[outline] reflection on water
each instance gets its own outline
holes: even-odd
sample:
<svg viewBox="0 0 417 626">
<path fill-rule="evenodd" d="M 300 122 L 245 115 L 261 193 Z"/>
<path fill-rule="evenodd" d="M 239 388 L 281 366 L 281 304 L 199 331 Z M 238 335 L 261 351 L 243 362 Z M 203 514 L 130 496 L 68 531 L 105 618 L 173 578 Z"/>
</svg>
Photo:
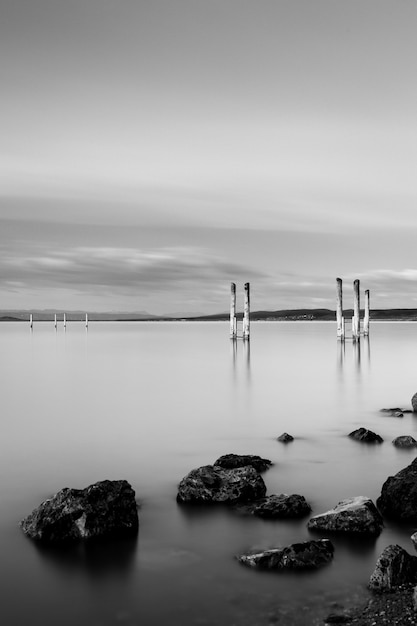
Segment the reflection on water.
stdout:
<svg viewBox="0 0 417 626">
<path fill-rule="evenodd" d="M 399 420 L 380 413 L 381 407 L 408 406 L 417 388 L 415 377 L 417 325 L 380 323 L 372 325 L 372 368 L 369 336 L 355 343 L 337 341 L 334 323 L 252 323 L 250 341 L 230 341 L 227 323 L 90 323 L 88 328 L 82 323 L 68 323 L 66 327 L 38 323 L 28 336 L 27 324 L 0 324 L 0 377 L 3 382 L 0 469 L 0 545 L 4 578 L 0 623 L 15 626 L 29 622 L 35 626 L 103 626 L 120 623 L 149 626 L 166 624 L 231 626 L 267 625 L 274 620 L 285 626 L 321 624 L 331 602 L 349 603 L 366 597 L 366 585 L 380 551 L 390 543 L 398 543 L 412 553 L 410 536 L 414 529 L 387 521 L 381 536 L 373 540 L 334 536 L 335 556 L 329 568 L 299 576 L 260 573 L 239 565 L 234 556 L 252 547 L 286 545 L 312 537 L 304 520 L 271 522 L 237 514 L 223 507 L 184 508 L 176 503 L 177 484 L 192 468 L 207 464 L 226 453 L 258 454 L 275 462 L 263 476 L 269 493 L 302 493 L 310 503 L 315 514 L 327 511 L 344 498 L 363 495 L 378 499 L 383 481 L 413 460 L 414 451 L 397 449 L 390 443 L 397 435 L 417 435 L 417 420 L 412 413 Z M 137 541 L 59 550 L 38 547 L 22 535 L 17 523 L 47 497 L 66 486 L 78 488 L 106 479 L 128 479 L 141 503 L 139 536 Z M 348 433 L 362 425 L 382 435 L 384 444 L 370 447 L 348 439 Z M 296 438 L 288 447 L 275 440 L 284 431 Z"/>
</svg>

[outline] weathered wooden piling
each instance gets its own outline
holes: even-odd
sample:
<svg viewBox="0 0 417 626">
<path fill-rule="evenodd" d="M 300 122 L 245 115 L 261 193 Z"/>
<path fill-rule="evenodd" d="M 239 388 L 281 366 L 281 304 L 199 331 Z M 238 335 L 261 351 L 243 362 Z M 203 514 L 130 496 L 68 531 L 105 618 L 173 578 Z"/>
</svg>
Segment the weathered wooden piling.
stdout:
<svg viewBox="0 0 417 626">
<path fill-rule="evenodd" d="M 237 329 L 236 306 L 236 285 L 233 281 L 231 284 L 230 314 L 230 339 L 236 339 L 237 335 Z"/>
<path fill-rule="evenodd" d="M 87 329 L 88 327 L 88 313 L 86 313 L 85 320 L 85 325 Z"/>
<path fill-rule="evenodd" d="M 352 323 L 352 336 L 353 340 L 359 340 L 360 336 L 360 283 L 359 279 L 355 279 L 353 284 L 354 294 L 354 313 Z"/>
<path fill-rule="evenodd" d="M 247 281 L 244 286 L 244 303 L 243 326 L 243 339 L 249 340 L 250 334 L 250 285 Z"/>
<path fill-rule="evenodd" d="M 57 316 L 55 313 L 54 318 L 54 327 L 57 328 Z"/>
<path fill-rule="evenodd" d="M 66 315 L 64 312 L 63 323 L 64 328 L 66 328 Z"/>
<path fill-rule="evenodd" d="M 369 332 L 370 310 L 370 293 L 369 289 L 365 291 L 365 301 L 364 316 L 364 320 L 363 331 L 365 336 L 369 336 Z"/>
<path fill-rule="evenodd" d="M 33 316 L 34 315 L 30 314 L 30 328 L 33 328 Z"/>
<path fill-rule="evenodd" d="M 343 324 L 343 297 L 342 278 L 336 278 L 337 286 L 337 303 L 336 310 L 337 332 L 337 337 L 343 340 L 344 339 Z"/>
</svg>

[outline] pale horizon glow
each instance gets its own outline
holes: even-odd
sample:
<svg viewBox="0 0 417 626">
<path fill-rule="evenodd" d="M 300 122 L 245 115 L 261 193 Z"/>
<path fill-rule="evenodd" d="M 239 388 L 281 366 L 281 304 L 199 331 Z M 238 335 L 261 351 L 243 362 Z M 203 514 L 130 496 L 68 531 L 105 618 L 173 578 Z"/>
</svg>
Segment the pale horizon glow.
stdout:
<svg viewBox="0 0 417 626">
<path fill-rule="evenodd" d="M 371 291 L 373 308 L 417 307 L 417 267 L 413 248 L 417 239 L 417 104 L 415 23 L 417 6 L 413 0 L 352 0 L 348 3 L 336 0 L 229 1 L 177 0 L 123 0 L 74 0 L 67 4 L 52 0 L 13 0 L 0 8 L 0 52 L 3 58 L 0 169 L 0 309 L 33 308 L 145 311 L 152 313 L 214 313 L 227 310 L 230 282 L 251 282 L 253 309 L 335 307 L 335 276 L 343 277 L 347 285 L 356 278 Z"/>
</svg>

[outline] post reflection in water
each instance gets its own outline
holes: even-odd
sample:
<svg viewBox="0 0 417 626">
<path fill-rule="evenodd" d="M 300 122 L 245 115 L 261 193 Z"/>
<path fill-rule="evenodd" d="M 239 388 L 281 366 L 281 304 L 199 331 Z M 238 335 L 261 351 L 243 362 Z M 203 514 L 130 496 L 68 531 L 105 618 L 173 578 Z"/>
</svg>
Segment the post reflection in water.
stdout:
<svg viewBox="0 0 417 626">
<path fill-rule="evenodd" d="M 238 341 L 234 338 L 231 342 L 231 352 L 234 380 L 236 380 L 236 376 L 239 364 L 239 362 L 244 364 L 244 366 L 246 373 L 246 379 L 249 384 L 251 377 L 250 347 L 250 341 L 246 340 L 242 342 L 242 360 L 238 361 Z"/>
<path fill-rule="evenodd" d="M 352 342 L 353 359 L 358 372 L 360 372 L 363 365 L 364 356 L 369 366 L 371 360 L 370 341 L 369 335 L 361 337 L 361 340 Z M 342 372 L 344 368 L 346 359 L 346 341 L 337 341 L 337 362 L 339 371 Z"/>
</svg>

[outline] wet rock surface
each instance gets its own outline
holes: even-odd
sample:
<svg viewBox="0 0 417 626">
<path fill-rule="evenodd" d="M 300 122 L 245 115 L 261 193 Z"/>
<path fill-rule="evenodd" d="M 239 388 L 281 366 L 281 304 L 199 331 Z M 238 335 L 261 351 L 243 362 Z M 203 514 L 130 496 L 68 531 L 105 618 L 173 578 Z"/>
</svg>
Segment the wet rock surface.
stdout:
<svg viewBox="0 0 417 626">
<path fill-rule="evenodd" d="M 404 436 L 399 436 L 395 438 L 392 442 L 396 447 L 405 448 L 409 448 L 417 446 L 417 442 L 412 436 L 408 435 L 402 435 Z"/>
<path fill-rule="evenodd" d="M 288 443 L 294 441 L 294 437 L 291 435 L 285 432 L 284 433 L 280 435 L 277 439 L 277 441 L 285 443 Z"/>
<path fill-rule="evenodd" d="M 417 522 L 417 457 L 411 464 L 401 470 L 393 476 L 388 477 L 382 487 L 381 495 L 377 500 L 377 505 L 382 514 L 393 519 Z"/>
<path fill-rule="evenodd" d="M 367 443 L 382 443 L 383 441 L 382 437 L 374 432 L 364 428 L 365 427 L 360 427 L 362 428 L 357 429 L 349 434 L 349 437 L 356 440 Z"/>
<path fill-rule="evenodd" d="M 252 466 L 240 467 L 233 469 L 225 469 L 219 466 L 207 465 L 194 469 L 182 479 L 178 487 L 177 501 L 181 503 L 227 503 L 250 502 L 264 497 L 266 493 L 266 486 L 261 476 Z"/>
<path fill-rule="evenodd" d="M 91 485 L 84 489 L 78 489 L 64 488 L 51 498 L 43 502 L 22 521 L 20 525 L 24 533 L 34 540 L 47 543 L 54 543 L 103 538 L 123 537 L 136 535 L 139 523 L 135 493 L 130 484 L 124 480 L 111 481 L 105 480 Z"/>
<path fill-rule="evenodd" d="M 389 545 L 382 552 L 377 561 L 374 571 L 370 577 L 369 588 L 373 591 L 380 593 L 390 592 L 401 585 L 415 583 L 417 582 L 417 557 L 410 554 L 398 545 Z"/>
<path fill-rule="evenodd" d="M 250 514 L 267 519 L 275 519 L 300 518 L 305 516 L 311 511 L 311 507 L 304 497 L 298 494 L 274 494 L 257 501 L 244 506 L 239 507 L 240 512 Z"/>
<path fill-rule="evenodd" d="M 268 460 L 256 455 L 249 455 L 227 454 L 218 458 L 213 465 L 221 467 L 225 469 L 232 469 L 240 467 L 251 466 L 258 472 L 264 472 L 272 466 L 272 461 Z"/>
<path fill-rule="evenodd" d="M 379 535 L 383 527 L 383 520 L 375 505 L 369 498 L 362 496 L 347 499 L 340 502 L 332 509 L 310 519 L 307 525 L 310 530 L 351 533 L 358 533 L 366 535 Z"/>
<path fill-rule="evenodd" d="M 244 554 L 236 557 L 242 564 L 255 568 L 273 570 L 293 570 L 316 569 L 330 562 L 333 557 L 334 549 L 333 545 L 330 540 L 326 539 L 308 541 L 292 544 L 290 546 L 273 548 L 263 551 Z"/>
</svg>

